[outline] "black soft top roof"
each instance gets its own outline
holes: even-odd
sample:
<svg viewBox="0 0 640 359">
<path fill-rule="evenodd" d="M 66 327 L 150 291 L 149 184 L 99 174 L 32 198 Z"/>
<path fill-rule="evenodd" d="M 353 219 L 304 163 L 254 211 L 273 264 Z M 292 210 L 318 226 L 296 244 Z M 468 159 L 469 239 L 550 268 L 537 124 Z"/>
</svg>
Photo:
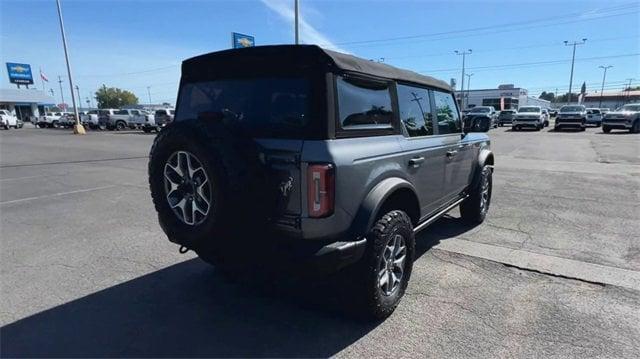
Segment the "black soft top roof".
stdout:
<svg viewBox="0 0 640 359">
<path fill-rule="evenodd" d="M 371 75 L 377 77 L 425 85 L 445 90 L 450 92 L 451 88 L 446 82 L 411 71 L 337 52 L 323 49 L 315 45 L 272 45 L 220 51 L 202 55 L 185 60 L 182 65 L 182 76 L 184 81 L 199 81 L 235 77 L 244 77 L 269 74 L 296 74 L 345 71 Z"/>
</svg>

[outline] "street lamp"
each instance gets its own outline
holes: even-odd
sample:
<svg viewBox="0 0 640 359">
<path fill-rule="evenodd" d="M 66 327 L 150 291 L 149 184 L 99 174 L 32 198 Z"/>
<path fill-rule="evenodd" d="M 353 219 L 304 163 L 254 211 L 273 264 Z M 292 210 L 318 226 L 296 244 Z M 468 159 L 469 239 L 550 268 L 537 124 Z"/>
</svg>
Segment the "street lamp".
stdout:
<svg viewBox="0 0 640 359">
<path fill-rule="evenodd" d="M 599 108 L 603 107 L 602 106 L 603 92 L 605 83 L 606 75 L 608 69 L 614 67 L 611 65 L 607 65 L 609 66 L 599 66 L 599 68 L 604 69 L 602 84 L 601 91 L 600 99 L 599 104 Z"/>
<path fill-rule="evenodd" d="M 152 100 L 151 99 L 150 89 L 150 86 L 147 86 L 148 97 L 149 99 L 149 105 L 151 109 Z"/>
<path fill-rule="evenodd" d="M 469 50 L 460 50 L 462 51 L 457 50 L 453 51 L 458 55 L 461 55 L 463 59 L 462 64 L 462 70 L 461 91 L 462 99 L 461 106 L 463 110 L 465 108 L 464 103 L 464 88 L 465 68 L 465 63 L 466 55 L 470 54 L 472 53 L 472 49 L 467 49 Z"/>
<path fill-rule="evenodd" d="M 564 41 L 565 46 L 573 46 L 573 50 L 572 61 L 570 79 L 569 90 L 567 102 L 567 105 L 570 104 L 571 100 L 572 83 L 573 79 L 574 66 L 575 58 L 576 46 L 585 44 L 587 40 L 586 38 L 583 38 L 580 42 L 576 41 L 569 43 L 569 41 Z"/>
<path fill-rule="evenodd" d="M 70 89 L 71 91 L 72 101 L 76 123 L 74 126 L 74 134 L 85 134 L 84 127 L 80 123 L 78 109 L 76 105 L 75 95 L 73 89 L 73 82 L 71 69 L 70 65 L 65 32 L 64 27 L 61 7 L 60 0 L 56 0 L 58 14 L 65 57 L 68 76 Z"/>
<path fill-rule="evenodd" d="M 466 98 L 467 106 L 469 102 L 470 88 L 470 80 L 474 73 L 473 73 L 465 75 L 467 76 L 467 93 Z"/>
<path fill-rule="evenodd" d="M 294 0 L 294 16 L 295 36 L 295 44 L 298 45 L 299 43 L 299 2 L 298 0 Z"/>
</svg>

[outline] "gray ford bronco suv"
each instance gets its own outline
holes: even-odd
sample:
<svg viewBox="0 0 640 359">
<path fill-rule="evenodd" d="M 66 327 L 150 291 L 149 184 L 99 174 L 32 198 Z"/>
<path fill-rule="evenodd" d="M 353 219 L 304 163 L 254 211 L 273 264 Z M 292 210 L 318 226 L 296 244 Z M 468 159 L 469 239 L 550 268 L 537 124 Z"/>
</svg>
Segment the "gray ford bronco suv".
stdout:
<svg viewBox="0 0 640 359">
<path fill-rule="evenodd" d="M 414 260 L 414 234 L 459 205 L 463 221 L 478 224 L 484 220 L 490 205 L 494 159 L 486 133 L 465 133 L 453 92 L 445 82 L 409 71 L 308 45 L 284 45 L 225 50 L 184 60 L 174 122 L 161 131 L 151 148 L 149 166 L 150 189 L 161 227 L 172 242 L 192 251 L 227 274 L 259 258 L 280 263 L 299 263 L 336 271 L 347 266 L 360 277 L 353 281 L 354 300 L 362 301 L 360 307 L 369 318 L 384 318 L 394 311 L 406 289 Z M 277 254 L 292 253 L 286 260 L 273 260 L 266 247 L 276 248 Z"/>
</svg>

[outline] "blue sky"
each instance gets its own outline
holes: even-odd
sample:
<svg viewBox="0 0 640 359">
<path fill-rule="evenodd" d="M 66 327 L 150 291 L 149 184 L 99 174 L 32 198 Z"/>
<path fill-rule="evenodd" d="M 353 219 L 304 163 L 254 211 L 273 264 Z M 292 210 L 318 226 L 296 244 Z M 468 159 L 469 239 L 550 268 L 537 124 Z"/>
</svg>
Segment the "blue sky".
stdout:
<svg viewBox="0 0 640 359">
<path fill-rule="evenodd" d="M 527 88 L 536 96 L 543 90 L 564 92 L 568 90 L 571 48 L 564 46 L 563 41 L 587 38 L 587 44 L 577 47 L 574 83 L 574 89 L 586 82 L 589 91 L 599 90 L 603 72 L 598 65 L 614 65 L 607 73 L 607 90 L 620 90 L 627 78 L 635 78 L 633 84 L 640 84 L 640 2 L 598 1 L 322 1 L 300 0 L 302 21 L 301 36 L 304 43 L 314 43 L 370 59 L 381 59 L 390 64 L 427 74 L 447 81 L 453 77 L 460 83 L 462 58 L 454 54 L 454 50 L 473 49 L 473 54 L 467 57 L 468 72 L 472 72 L 471 88 L 494 88 L 499 84 L 510 83 Z M 146 86 L 150 86 L 152 102 L 175 102 L 180 63 L 183 59 L 203 53 L 229 48 L 232 31 L 255 35 L 257 45 L 293 43 L 292 0 L 232 1 L 92 1 L 62 0 L 66 28 L 75 80 L 80 89 L 83 101 L 103 84 L 129 89 L 138 95 L 141 103 L 149 102 Z M 35 78 L 40 67 L 50 80 L 46 88 L 54 88 L 56 100 L 61 100 L 57 75 L 62 76 L 66 103 L 70 98 L 55 4 L 54 0 L 30 1 L 0 0 L 0 61 L 31 63 Z M 4 64 L 0 69 L 0 86 L 10 88 Z M 36 87 L 41 88 L 40 80 L 36 77 Z"/>
</svg>

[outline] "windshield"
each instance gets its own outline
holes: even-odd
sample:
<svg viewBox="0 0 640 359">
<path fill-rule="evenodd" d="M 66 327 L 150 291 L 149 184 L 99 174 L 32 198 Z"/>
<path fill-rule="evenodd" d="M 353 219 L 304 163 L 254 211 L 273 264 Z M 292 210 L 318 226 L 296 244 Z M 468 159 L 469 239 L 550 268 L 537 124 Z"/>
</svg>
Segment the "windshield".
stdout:
<svg viewBox="0 0 640 359">
<path fill-rule="evenodd" d="M 629 105 L 624 105 L 621 109 L 622 111 L 626 111 L 639 112 L 640 110 L 640 104 L 627 104 Z"/>
<path fill-rule="evenodd" d="M 501 114 L 513 114 L 516 112 L 511 110 L 507 110 L 505 111 L 501 111 L 500 115 Z"/>
<path fill-rule="evenodd" d="M 306 131 L 310 122 L 309 109 L 309 82 L 301 78 L 258 78 L 254 79 L 235 79 L 185 84 L 181 90 L 177 108 L 176 121 L 198 119 L 213 121 L 224 119 L 228 123 L 232 123 L 252 136 L 263 137 L 299 138 L 302 132 Z"/>
<path fill-rule="evenodd" d="M 490 109 L 485 107 L 476 107 L 471 110 L 470 113 L 489 113 L 490 111 Z"/>
<path fill-rule="evenodd" d="M 538 113 L 541 111 L 540 108 L 536 107 L 522 107 L 517 111 L 520 113 L 525 113 L 523 112 L 530 113 Z"/>
<path fill-rule="evenodd" d="M 560 110 L 560 112 L 581 112 L 585 111 L 585 108 L 582 106 L 563 106 Z"/>
</svg>

